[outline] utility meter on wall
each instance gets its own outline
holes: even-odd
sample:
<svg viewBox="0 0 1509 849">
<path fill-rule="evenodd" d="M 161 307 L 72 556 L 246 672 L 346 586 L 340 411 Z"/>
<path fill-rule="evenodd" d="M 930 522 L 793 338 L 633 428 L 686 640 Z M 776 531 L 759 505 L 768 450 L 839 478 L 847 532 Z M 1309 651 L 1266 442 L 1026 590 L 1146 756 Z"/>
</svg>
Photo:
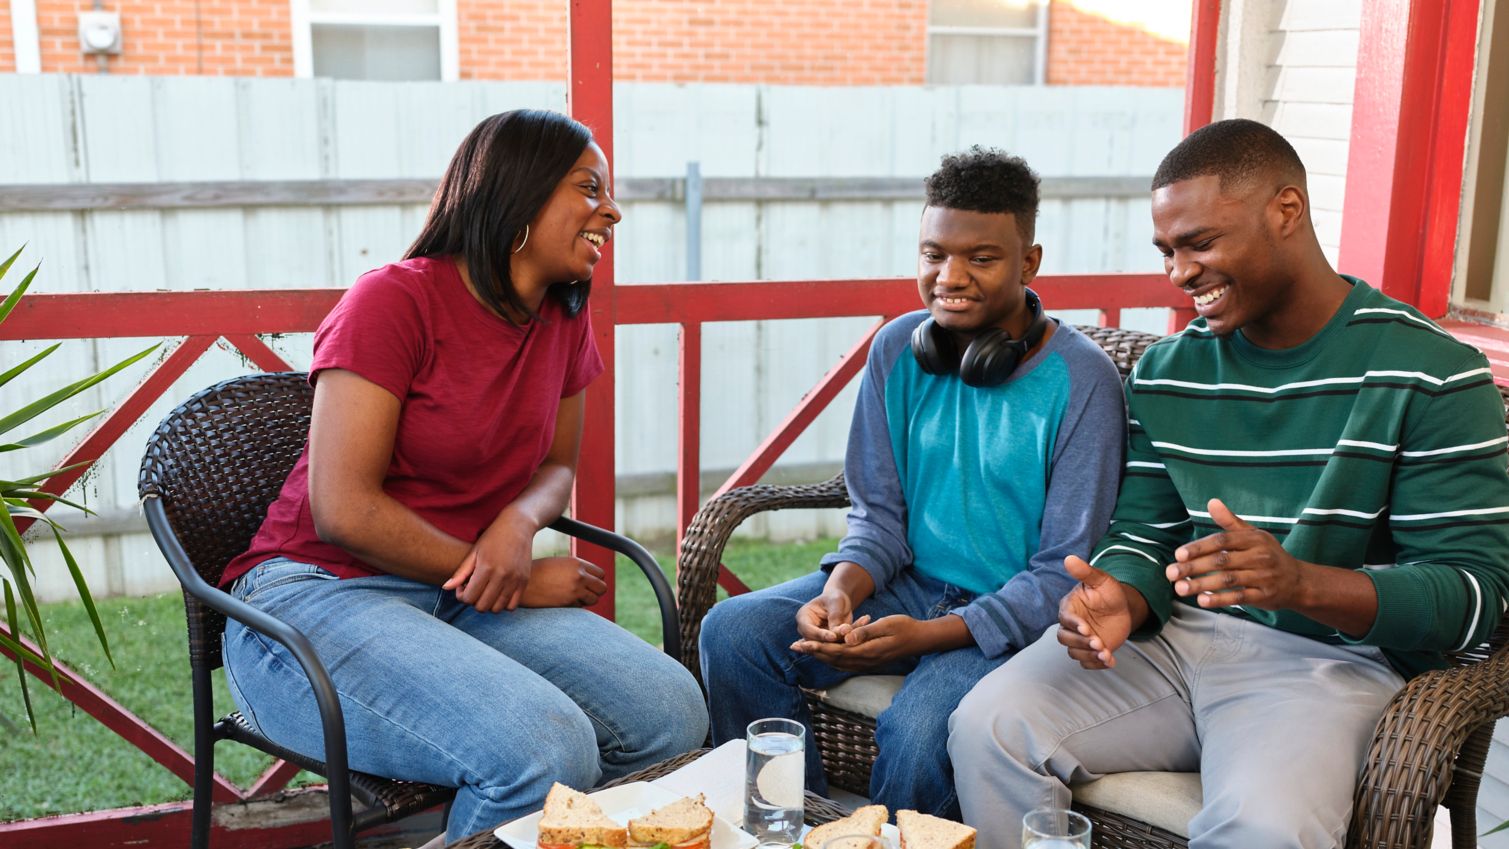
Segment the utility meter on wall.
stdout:
<svg viewBox="0 0 1509 849">
<path fill-rule="evenodd" d="M 79 13 L 78 34 L 82 53 L 87 54 L 101 54 L 118 55 L 121 51 L 121 29 L 120 18 L 118 12 L 96 11 L 88 11 Z"/>
</svg>

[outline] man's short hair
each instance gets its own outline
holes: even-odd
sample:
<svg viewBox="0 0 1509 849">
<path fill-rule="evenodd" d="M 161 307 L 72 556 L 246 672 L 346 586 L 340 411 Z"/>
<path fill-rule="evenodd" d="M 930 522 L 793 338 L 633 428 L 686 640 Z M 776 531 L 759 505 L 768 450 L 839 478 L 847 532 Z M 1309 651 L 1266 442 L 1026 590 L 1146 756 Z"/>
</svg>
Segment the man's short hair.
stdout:
<svg viewBox="0 0 1509 849">
<path fill-rule="evenodd" d="M 1267 178 L 1277 186 L 1288 183 L 1303 186 L 1305 177 L 1304 166 L 1295 150 L 1283 136 L 1264 124 L 1249 119 L 1229 119 L 1213 123 L 1194 131 L 1165 156 L 1154 175 L 1151 189 L 1156 190 L 1176 182 L 1209 175 L 1218 176 L 1222 190 Z"/>
<path fill-rule="evenodd" d="M 943 156 L 939 169 L 925 179 L 927 206 L 976 212 L 1013 214 L 1020 234 L 1026 243 L 1032 242 L 1039 201 L 1039 177 L 1024 160 L 1000 150 L 974 145 L 965 152 Z"/>
</svg>

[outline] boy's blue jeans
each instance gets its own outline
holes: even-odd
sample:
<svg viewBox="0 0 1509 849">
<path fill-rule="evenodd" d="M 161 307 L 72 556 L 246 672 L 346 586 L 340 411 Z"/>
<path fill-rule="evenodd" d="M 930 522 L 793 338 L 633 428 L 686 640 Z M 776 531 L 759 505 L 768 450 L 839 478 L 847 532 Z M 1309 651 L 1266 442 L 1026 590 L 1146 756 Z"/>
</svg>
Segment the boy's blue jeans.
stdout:
<svg viewBox="0 0 1509 849">
<path fill-rule="evenodd" d="M 666 655 L 611 622 L 581 609 L 522 609 L 496 614 L 480 613 L 438 587 L 391 575 L 341 580 L 314 566 L 279 558 L 263 562 L 235 583 L 232 594 L 305 633 L 329 670 L 344 710 L 350 765 L 354 770 L 459 788 L 446 827 L 452 841 L 537 810 L 554 780 L 583 790 L 702 745 L 708 725 L 700 692 L 690 672 Z M 225 665 L 232 696 L 254 728 L 286 747 L 323 759 L 323 736 L 311 688 L 296 661 L 281 645 L 231 620 L 225 631 Z"/>
<path fill-rule="evenodd" d="M 744 737 L 748 723 L 763 716 L 795 718 L 808 726 L 806 779 L 808 788 L 823 794 L 827 788 L 817 748 L 811 738 L 810 715 L 799 688 L 827 689 L 859 673 L 841 671 L 816 658 L 791 651 L 789 646 L 798 639 L 795 623 L 796 610 L 822 592 L 828 574 L 818 572 L 769 588 L 716 603 L 702 625 L 700 643 L 701 670 L 708 693 L 714 745 Z M 869 674 L 901 674 L 907 677 L 892 703 L 877 719 L 878 757 L 872 772 L 870 798 L 892 810 L 911 809 L 958 819 L 959 811 L 947 749 L 949 715 L 975 683 L 1010 657 L 985 658 L 977 646 L 908 659 Z M 855 618 L 868 614 L 875 620 L 895 613 L 930 620 L 971 601 L 973 594 L 907 570 L 856 609 Z"/>
</svg>

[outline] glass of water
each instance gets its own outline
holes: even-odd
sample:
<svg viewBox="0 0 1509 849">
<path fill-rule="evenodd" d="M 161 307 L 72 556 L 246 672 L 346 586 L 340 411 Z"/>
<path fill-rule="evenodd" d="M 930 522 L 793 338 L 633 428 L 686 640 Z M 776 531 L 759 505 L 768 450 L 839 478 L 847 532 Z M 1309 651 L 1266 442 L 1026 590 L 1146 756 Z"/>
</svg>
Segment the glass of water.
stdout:
<svg viewBox="0 0 1509 849">
<path fill-rule="evenodd" d="M 1030 812 L 1023 817 L 1022 849 L 1090 849 L 1091 824 L 1087 818 L 1070 810 L 1051 808 L 1041 808 Z"/>
<path fill-rule="evenodd" d="M 801 723 L 782 718 L 766 718 L 749 723 L 746 739 L 747 747 L 744 816 L 744 828 L 762 842 L 796 843 L 802 828 L 804 811 L 805 729 Z"/>
</svg>

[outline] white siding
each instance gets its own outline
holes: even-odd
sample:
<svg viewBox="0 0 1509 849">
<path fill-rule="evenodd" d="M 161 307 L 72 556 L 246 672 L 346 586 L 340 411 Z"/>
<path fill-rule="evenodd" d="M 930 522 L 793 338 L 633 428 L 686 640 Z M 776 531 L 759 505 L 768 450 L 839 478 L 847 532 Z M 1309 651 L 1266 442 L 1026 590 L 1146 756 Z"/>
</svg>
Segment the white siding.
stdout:
<svg viewBox="0 0 1509 849">
<path fill-rule="evenodd" d="M 1288 0 L 1271 35 L 1273 56 L 1267 72 L 1271 80 L 1270 93 L 1263 106 L 1263 118 L 1292 142 L 1306 165 L 1310 181 L 1312 213 L 1319 240 L 1333 264 L 1338 256 L 1359 29 L 1361 18 L 1361 0 L 1334 0 L 1320 4 L 1311 0 Z"/>
<path fill-rule="evenodd" d="M 1264 121 L 1292 142 L 1308 171 L 1313 218 L 1320 242 L 1334 264 L 1338 255 L 1362 0 L 1228 0 L 1222 11 L 1226 17 L 1226 51 L 1222 60 L 1217 114 L 1222 117 L 1244 117 Z"/>
</svg>

